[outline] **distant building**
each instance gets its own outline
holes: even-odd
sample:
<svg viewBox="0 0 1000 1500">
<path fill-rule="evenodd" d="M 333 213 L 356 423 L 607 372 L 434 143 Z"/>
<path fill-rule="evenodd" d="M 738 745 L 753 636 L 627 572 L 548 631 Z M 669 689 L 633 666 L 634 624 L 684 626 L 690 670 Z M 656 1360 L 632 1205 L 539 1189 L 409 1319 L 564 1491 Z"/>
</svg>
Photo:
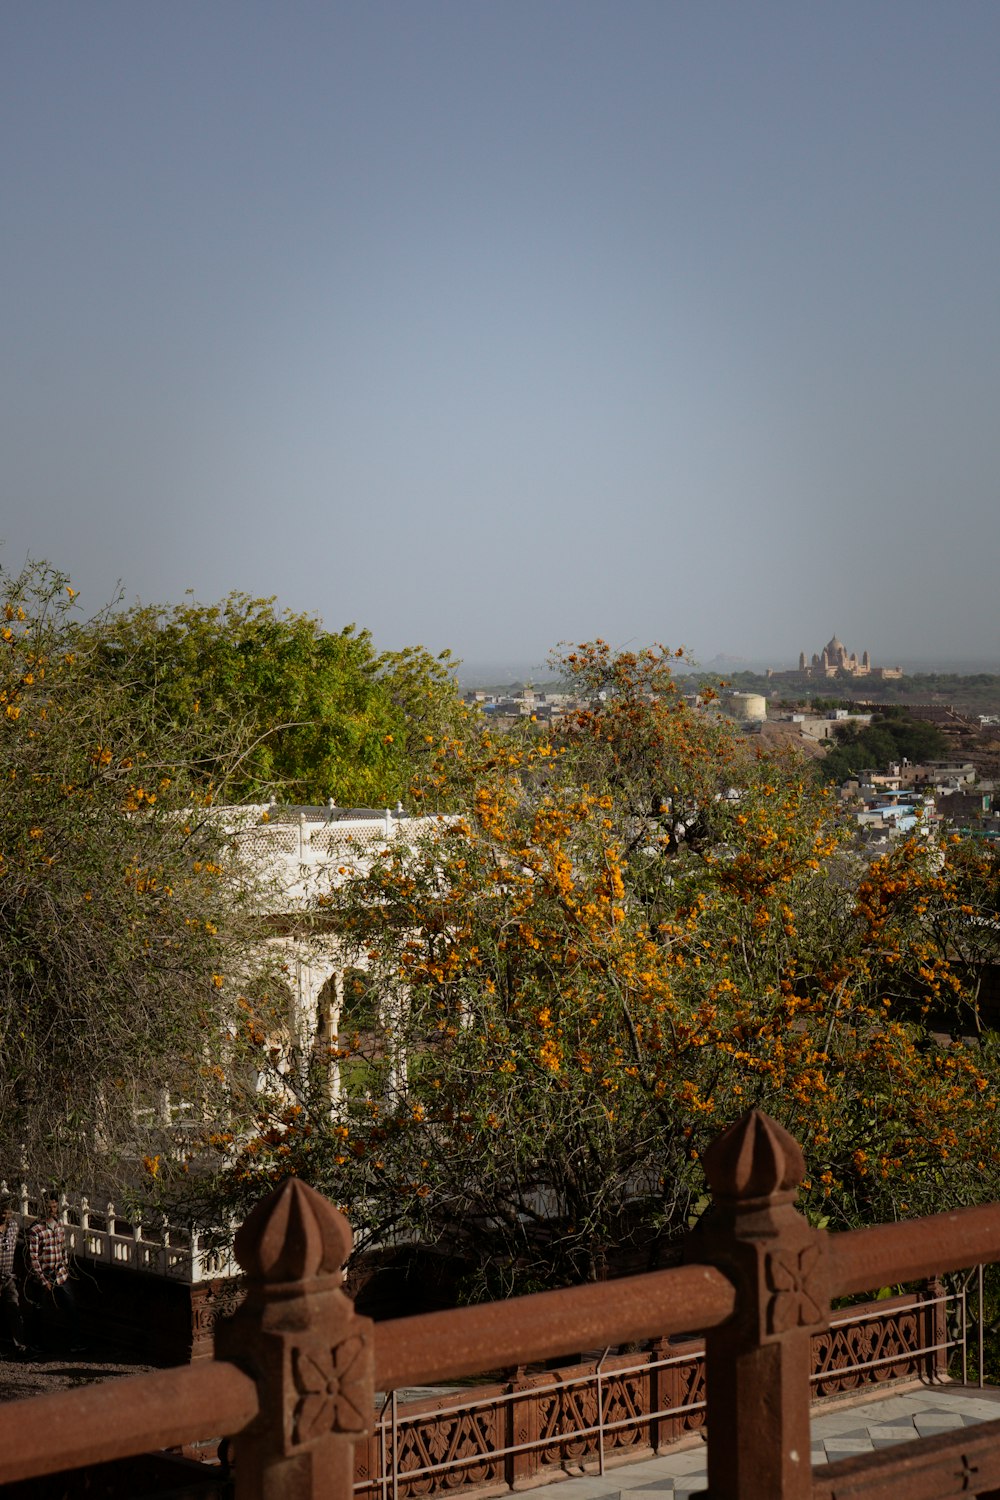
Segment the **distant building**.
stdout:
<svg viewBox="0 0 1000 1500">
<path fill-rule="evenodd" d="M 779 672 L 768 669 L 768 677 L 776 681 L 802 682 L 838 678 L 885 680 L 902 678 L 903 674 L 901 667 L 876 667 L 872 664 L 869 652 L 865 650 L 859 660 L 856 653 L 849 653 L 841 641 L 834 635 L 820 653 L 814 653 L 808 662 L 804 652 L 800 653 L 798 670 Z"/>
<path fill-rule="evenodd" d="M 846 710 L 838 709 L 831 714 L 822 716 L 796 716 L 800 733 L 803 738 L 822 742 L 835 738 L 837 729 L 846 726 L 868 727 L 872 720 L 872 713 L 850 713 Z"/>
<path fill-rule="evenodd" d="M 765 697 L 761 694 L 746 692 L 731 692 L 724 700 L 724 706 L 730 715 L 739 722 L 747 724 L 764 722 L 767 717 L 767 703 Z"/>
</svg>

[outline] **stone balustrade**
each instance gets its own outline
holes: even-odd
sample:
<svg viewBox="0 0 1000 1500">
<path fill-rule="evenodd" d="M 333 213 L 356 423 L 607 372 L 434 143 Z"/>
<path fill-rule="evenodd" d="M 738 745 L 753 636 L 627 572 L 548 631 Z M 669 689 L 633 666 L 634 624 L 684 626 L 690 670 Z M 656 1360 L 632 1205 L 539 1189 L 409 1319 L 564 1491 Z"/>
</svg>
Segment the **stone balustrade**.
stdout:
<svg viewBox="0 0 1000 1500">
<path fill-rule="evenodd" d="M 84 1260 L 146 1272 L 190 1285 L 238 1274 L 230 1249 L 214 1243 L 212 1235 L 192 1229 L 190 1225 L 172 1224 L 162 1219 L 145 1223 L 135 1215 L 119 1212 L 114 1202 L 82 1194 L 59 1194 L 60 1214 L 69 1253 Z M 6 1183 L 0 1183 L 0 1192 L 9 1192 L 26 1241 L 27 1229 L 44 1211 L 44 1197 L 33 1194 L 25 1182 L 10 1190 Z"/>
<path fill-rule="evenodd" d="M 833 1235 L 810 1225 L 794 1204 L 806 1168 L 799 1146 L 778 1123 L 753 1110 L 714 1142 L 703 1158 L 712 1204 L 686 1242 L 686 1265 L 627 1278 L 373 1324 L 356 1313 L 341 1284 L 352 1241 L 349 1224 L 333 1206 L 297 1179 L 289 1179 L 255 1208 L 236 1237 L 234 1251 L 248 1282 L 243 1305 L 217 1323 L 213 1361 L 20 1402 L 0 1408 L 0 1484 L 226 1434 L 232 1437 L 234 1500 L 352 1500 L 356 1446 L 373 1433 L 376 1391 L 460 1379 L 485 1369 L 533 1364 L 576 1350 L 704 1331 L 708 1490 L 714 1500 L 870 1500 L 906 1495 L 911 1500 L 942 1500 L 963 1493 L 992 1497 L 1000 1493 L 1000 1421 L 987 1423 L 812 1467 L 809 1424 L 812 1341 L 831 1327 L 831 1300 L 1000 1258 L 1000 1203 Z"/>
</svg>

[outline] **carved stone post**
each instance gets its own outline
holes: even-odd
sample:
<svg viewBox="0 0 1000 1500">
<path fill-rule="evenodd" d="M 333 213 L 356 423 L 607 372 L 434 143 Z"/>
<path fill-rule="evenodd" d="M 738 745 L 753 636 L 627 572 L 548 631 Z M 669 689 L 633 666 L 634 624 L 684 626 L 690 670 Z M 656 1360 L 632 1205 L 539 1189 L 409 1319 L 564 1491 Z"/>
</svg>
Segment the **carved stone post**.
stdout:
<svg viewBox="0 0 1000 1500">
<path fill-rule="evenodd" d="M 251 1374 L 259 1386 L 261 1410 L 259 1418 L 233 1441 L 235 1500 L 350 1500 L 354 1473 L 354 1444 L 374 1426 L 373 1346 L 370 1320 L 357 1315 L 341 1287 L 343 1266 L 353 1242 L 348 1221 L 316 1191 L 291 1178 L 254 1208 L 235 1238 L 235 1253 L 249 1280 L 245 1302 L 233 1315 L 217 1324 L 216 1357 L 237 1363 Z"/>
<path fill-rule="evenodd" d="M 713 1205 L 687 1243 L 687 1258 L 720 1267 L 738 1288 L 737 1312 L 725 1325 L 709 1331 L 705 1342 L 708 1413 L 708 1482 L 712 1500 L 808 1500 L 812 1493 L 809 1416 L 812 1334 L 828 1325 L 829 1301 L 825 1271 L 826 1234 L 812 1229 L 793 1205 L 806 1166 L 796 1140 L 768 1116 L 754 1109 L 712 1143 L 702 1161 L 713 1196 Z"/>
<path fill-rule="evenodd" d="M 667 1357 L 670 1345 L 666 1337 L 650 1341 L 649 1350 L 650 1365 L 648 1390 L 649 1410 L 651 1414 L 666 1410 L 677 1404 L 673 1397 L 674 1383 L 669 1379 L 675 1368 L 659 1363 Z M 655 1453 L 679 1437 L 676 1418 L 651 1416 L 649 1427 L 649 1440 L 651 1449 Z"/>
<path fill-rule="evenodd" d="M 949 1357 L 947 1319 L 947 1290 L 944 1282 L 937 1278 L 932 1278 L 920 1298 L 927 1304 L 922 1333 L 924 1344 L 933 1351 L 929 1357 L 927 1365 L 927 1375 L 930 1382 L 937 1383 L 947 1381 Z M 977 1310 L 979 1318 L 983 1319 L 983 1310 L 980 1306 Z"/>
<path fill-rule="evenodd" d="M 537 1392 L 538 1377 L 525 1376 L 524 1367 L 518 1367 L 509 1384 L 508 1422 L 506 1443 L 509 1450 L 505 1464 L 505 1479 L 511 1491 L 525 1488 L 533 1481 L 539 1470 L 539 1450 L 531 1445 L 538 1438 L 539 1424 L 539 1402 Z"/>
</svg>

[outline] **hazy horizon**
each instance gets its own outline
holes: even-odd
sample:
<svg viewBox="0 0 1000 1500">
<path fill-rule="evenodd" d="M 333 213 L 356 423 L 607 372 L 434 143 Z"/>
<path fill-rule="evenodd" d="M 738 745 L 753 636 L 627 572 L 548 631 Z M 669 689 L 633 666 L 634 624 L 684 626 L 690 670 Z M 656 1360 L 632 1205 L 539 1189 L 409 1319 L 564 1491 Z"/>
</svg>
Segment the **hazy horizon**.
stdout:
<svg viewBox="0 0 1000 1500">
<path fill-rule="evenodd" d="M 462 661 L 456 674 L 464 690 L 553 681 L 558 675 L 549 667 L 547 659 L 533 660 L 529 658 L 498 658 Z M 762 675 L 769 667 L 776 672 L 798 668 L 798 658 L 786 658 L 781 660 L 747 659 L 721 653 L 710 661 L 694 659 L 690 664 L 679 664 L 679 674 L 713 672 L 734 675 L 741 671 Z M 1000 663 L 994 660 L 924 658 L 890 664 L 901 666 L 905 677 L 935 673 L 966 676 L 985 674 L 1000 676 Z M 842 689 L 845 683 L 841 680 L 835 685 Z"/>
<path fill-rule="evenodd" d="M 876 662 L 1000 660 L 1000 625 L 993 599 L 1000 543 L 1000 300 L 997 296 L 1000 8 L 979 0 L 957 7 L 920 0 L 810 8 L 771 0 L 683 5 L 654 0 L 482 0 L 176 4 L 36 0 L 0 16 L 0 151 L 6 276 L 0 360 L 0 561 L 12 572 L 32 553 L 70 572 L 85 610 L 99 608 L 122 582 L 127 601 L 216 600 L 235 588 L 320 616 L 331 630 L 357 620 L 385 648 L 420 642 L 469 660 L 539 661 L 563 638 L 688 647 L 702 662 L 727 653 L 780 667 L 837 635 Z"/>
</svg>

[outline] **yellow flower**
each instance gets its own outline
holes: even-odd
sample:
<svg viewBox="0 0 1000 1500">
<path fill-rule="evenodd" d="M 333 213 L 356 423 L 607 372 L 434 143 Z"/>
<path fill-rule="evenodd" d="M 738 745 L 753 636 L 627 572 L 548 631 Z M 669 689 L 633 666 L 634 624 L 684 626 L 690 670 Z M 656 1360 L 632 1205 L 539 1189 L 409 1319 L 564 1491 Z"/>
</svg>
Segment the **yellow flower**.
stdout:
<svg viewBox="0 0 1000 1500">
<path fill-rule="evenodd" d="M 560 1062 L 557 1044 L 550 1038 L 541 1047 L 538 1054 L 539 1060 L 544 1068 L 555 1075 L 560 1072 Z"/>
</svg>

